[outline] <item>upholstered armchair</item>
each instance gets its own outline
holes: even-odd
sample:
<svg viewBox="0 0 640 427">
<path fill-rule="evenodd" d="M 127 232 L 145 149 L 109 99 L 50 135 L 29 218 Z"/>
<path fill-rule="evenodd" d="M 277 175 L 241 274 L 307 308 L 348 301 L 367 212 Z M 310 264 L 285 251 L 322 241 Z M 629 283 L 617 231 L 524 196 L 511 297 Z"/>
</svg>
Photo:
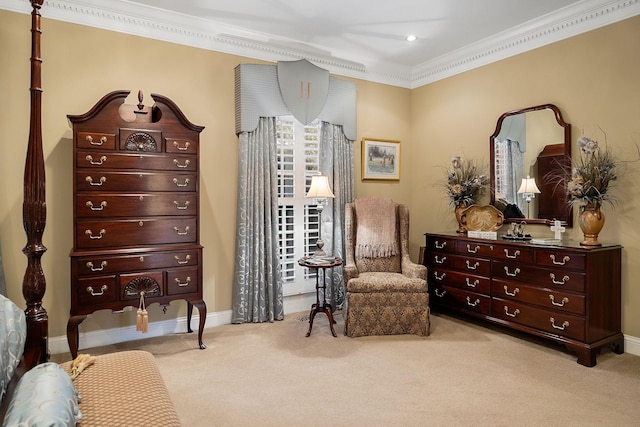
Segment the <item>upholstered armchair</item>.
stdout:
<svg viewBox="0 0 640 427">
<path fill-rule="evenodd" d="M 345 218 L 345 233 L 346 247 L 344 273 L 344 280 L 346 288 L 345 335 L 352 337 L 371 335 L 415 334 L 422 336 L 429 335 L 430 324 L 428 291 L 426 279 L 427 271 L 425 266 L 413 263 L 410 259 L 408 247 L 409 235 L 409 212 L 405 205 L 394 203 L 391 199 L 377 198 L 365 198 L 346 205 Z"/>
</svg>

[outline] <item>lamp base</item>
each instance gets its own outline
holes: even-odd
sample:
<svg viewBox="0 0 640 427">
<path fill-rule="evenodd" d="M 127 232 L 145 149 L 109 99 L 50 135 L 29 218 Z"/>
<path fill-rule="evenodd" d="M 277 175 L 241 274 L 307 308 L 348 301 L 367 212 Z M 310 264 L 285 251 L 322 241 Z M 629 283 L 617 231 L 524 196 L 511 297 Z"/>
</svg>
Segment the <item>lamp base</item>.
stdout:
<svg viewBox="0 0 640 427">
<path fill-rule="evenodd" d="M 323 249 L 324 243 L 323 241 L 319 239 L 316 243 L 316 249 L 311 257 L 315 258 L 326 257 L 326 253 Z"/>
</svg>

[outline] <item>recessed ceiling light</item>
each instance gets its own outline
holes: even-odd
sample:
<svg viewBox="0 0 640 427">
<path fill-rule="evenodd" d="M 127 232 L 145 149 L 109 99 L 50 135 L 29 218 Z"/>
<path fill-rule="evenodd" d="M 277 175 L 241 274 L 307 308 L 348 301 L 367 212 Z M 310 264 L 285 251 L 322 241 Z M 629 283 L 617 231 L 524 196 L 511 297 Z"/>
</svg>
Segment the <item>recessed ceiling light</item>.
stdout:
<svg viewBox="0 0 640 427">
<path fill-rule="evenodd" d="M 406 38 L 407 41 L 411 42 L 416 40 L 418 38 L 414 35 L 408 35 Z"/>
</svg>

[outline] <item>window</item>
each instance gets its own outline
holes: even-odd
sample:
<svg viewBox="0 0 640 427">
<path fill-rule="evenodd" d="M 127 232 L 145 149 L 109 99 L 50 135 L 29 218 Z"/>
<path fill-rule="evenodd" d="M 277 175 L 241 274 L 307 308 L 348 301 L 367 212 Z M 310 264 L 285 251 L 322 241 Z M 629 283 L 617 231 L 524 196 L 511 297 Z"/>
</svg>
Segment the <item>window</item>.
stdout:
<svg viewBox="0 0 640 427">
<path fill-rule="evenodd" d="M 319 226 L 317 209 L 312 199 L 305 198 L 311 182 L 311 177 L 319 172 L 320 121 L 315 121 L 307 125 L 302 125 L 292 116 L 282 116 L 277 119 L 278 192 L 280 261 L 284 296 L 315 291 L 315 272 L 298 266 L 297 260 L 314 252 Z"/>
</svg>

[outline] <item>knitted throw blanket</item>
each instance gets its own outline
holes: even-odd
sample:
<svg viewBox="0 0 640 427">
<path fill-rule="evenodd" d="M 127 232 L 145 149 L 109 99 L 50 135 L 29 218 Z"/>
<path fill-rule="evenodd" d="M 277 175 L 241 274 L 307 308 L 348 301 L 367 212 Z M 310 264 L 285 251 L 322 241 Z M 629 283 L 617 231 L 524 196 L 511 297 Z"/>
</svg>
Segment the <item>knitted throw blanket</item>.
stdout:
<svg viewBox="0 0 640 427">
<path fill-rule="evenodd" d="M 396 239 L 397 234 L 396 227 L 396 205 L 391 198 L 377 198 L 373 197 L 356 199 L 354 204 L 357 220 L 357 225 L 355 255 L 356 258 L 366 258 L 389 257 L 398 254 L 398 243 Z"/>
</svg>

